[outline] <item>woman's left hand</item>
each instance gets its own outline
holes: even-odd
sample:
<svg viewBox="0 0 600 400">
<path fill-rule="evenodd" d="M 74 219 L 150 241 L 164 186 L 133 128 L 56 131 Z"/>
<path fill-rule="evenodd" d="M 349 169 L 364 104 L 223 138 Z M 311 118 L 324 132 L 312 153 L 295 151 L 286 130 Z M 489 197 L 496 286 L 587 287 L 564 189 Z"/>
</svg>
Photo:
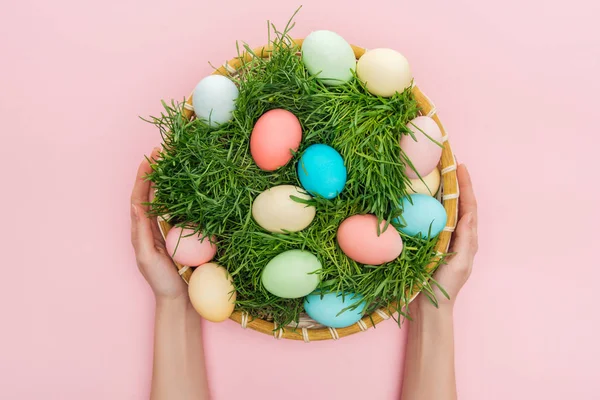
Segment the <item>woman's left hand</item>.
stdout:
<svg viewBox="0 0 600 400">
<path fill-rule="evenodd" d="M 151 165 L 145 158 L 139 167 L 131 196 L 131 239 L 135 251 L 138 268 L 152 289 L 158 301 L 159 300 L 187 299 L 187 286 L 177 272 L 177 269 L 167 251 L 155 217 L 147 216 L 148 207 L 144 204 L 149 202 L 151 198 L 152 188 L 150 183 L 145 176 L 151 172 Z M 158 155 L 158 149 L 154 149 L 149 159 L 155 159 Z"/>
<path fill-rule="evenodd" d="M 475 256 L 478 250 L 478 241 L 477 226 L 478 222 L 477 211 L 477 203 L 470 175 L 466 167 L 462 164 L 457 167 L 457 176 L 459 187 L 459 219 L 450 251 L 455 254 L 449 258 L 447 263 L 439 267 L 432 278 L 445 290 L 449 297 L 448 300 L 437 286 L 433 286 L 439 307 L 453 308 L 455 300 L 471 273 Z M 430 302 L 427 297 L 419 295 L 417 305 L 425 307 L 431 306 Z"/>
</svg>

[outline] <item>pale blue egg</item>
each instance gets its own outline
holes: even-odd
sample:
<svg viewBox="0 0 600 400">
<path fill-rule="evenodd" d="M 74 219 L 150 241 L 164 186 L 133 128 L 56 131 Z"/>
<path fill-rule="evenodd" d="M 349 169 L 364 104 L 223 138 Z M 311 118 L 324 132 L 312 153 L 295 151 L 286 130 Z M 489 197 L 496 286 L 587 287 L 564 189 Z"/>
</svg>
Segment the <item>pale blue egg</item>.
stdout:
<svg viewBox="0 0 600 400">
<path fill-rule="evenodd" d="M 319 293 L 314 293 L 305 297 L 304 306 L 305 311 L 310 318 L 323 325 L 334 328 L 343 328 L 352 325 L 357 322 L 362 318 L 366 305 L 363 301 L 363 297 L 357 294 L 347 293 L 343 296 L 337 292 L 333 292 L 322 295 Z M 346 308 L 357 305 L 356 309 L 350 310 Z"/>
<path fill-rule="evenodd" d="M 447 220 L 447 214 L 443 205 L 436 198 L 423 194 L 412 194 L 409 196 L 403 197 L 400 201 L 400 206 L 402 210 L 402 216 L 393 220 L 403 226 L 399 230 L 407 235 L 415 237 L 419 235 L 423 238 L 435 237 L 442 231 L 446 224 Z"/>
<path fill-rule="evenodd" d="M 239 93 L 237 86 L 227 77 L 220 75 L 209 75 L 200 81 L 195 88 L 193 92 L 192 100 L 194 111 L 198 119 L 203 120 L 213 126 L 215 126 L 229 122 L 232 118 L 233 112 L 235 109 L 235 103 Z"/>
<path fill-rule="evenodd" d="M 341 193 L 345 185 L 347 177 L 347 171 L 341 156 L 336 150 L 329 146 L 324 144 L 315 144 L 308 147 L 304 152 L 298 162 L 297 170 L 299 179 L 304 189 L 314 196 L 318 195 L 327 199 L 332 199 Z"/>
</svg>

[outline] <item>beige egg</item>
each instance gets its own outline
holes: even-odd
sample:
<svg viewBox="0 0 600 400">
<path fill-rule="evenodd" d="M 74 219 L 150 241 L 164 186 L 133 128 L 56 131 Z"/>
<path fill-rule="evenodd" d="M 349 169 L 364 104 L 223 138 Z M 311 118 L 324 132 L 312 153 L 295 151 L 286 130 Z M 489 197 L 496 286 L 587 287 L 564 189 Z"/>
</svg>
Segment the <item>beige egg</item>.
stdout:
<svg viewBox="0 0 600 400">
<path fill-rule="evenodd" d="M 438 192 L 440 186 L 441 178 L 440 172 L 438 168 L 434 168 L 434 170 L 423 178 L 423 180 L 417 178 L 415 179 L 410 179 L 410 187 L 407 188 L 407 193 L 412 194 L 416 193 L 428 195 L 433 196 Z"/>
<path fill-rule="evenodd" d="M 395 50 L 384 48 L 369 50 L 358 60 L 356 71 L 358 78 L 365 84 L 368 91 L 372 94 L 385 97 L 389 97 L 393 95 L 397 92 L 401 93 L 407 88 L 411 86 L 412 80 L 412 75 L 408 61 L 404 56 Z"/>
<path fill-rule="evenodd" d="M 292 199 L 290 195 L 305 200 L 310 200 L 311 196 L 306 193 L 303 189 L 292 185 L 279 185 L 266 190 L 257 196 L 252 206 L 252 214 L 258 225 L 270 232 L 276 233 L 295 232 L 300 231 L 307 227 L 313 220 L 316 212 L 315 207 L 300 203 Z"/>
<path fill-rule="evenodd" d="M 231 277 L 225 268 L 215 263 L 206 263 L 196 268 L 190 278 L 188 287 L 189 297 L 194 309 L 205 319 L 214 322 L 220 322 L 229 318 L 233 312 L 235 306 L 236 294 Z"/>
</svg>

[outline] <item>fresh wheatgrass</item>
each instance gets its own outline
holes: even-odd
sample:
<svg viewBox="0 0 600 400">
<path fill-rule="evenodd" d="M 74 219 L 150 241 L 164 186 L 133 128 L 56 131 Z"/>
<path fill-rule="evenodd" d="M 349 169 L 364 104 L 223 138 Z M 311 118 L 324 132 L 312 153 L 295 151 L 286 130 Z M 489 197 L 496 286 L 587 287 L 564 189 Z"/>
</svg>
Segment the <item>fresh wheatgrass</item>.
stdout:
<svg viewBox="0 0 600 400">
<path fill-rule="evenodd" d="M 344 219 L 355 214 L 371 213 L 389 222 L 401 214 L 397 200 L 406 194 L 408 182 L 399 141 L 401 135 L 411 134 L 406 125 L 419 111 L 410 89 L 387 99 L 371 95 L 356 78 L 341 86 L 325 86 L 307 72 L 297 54 L 299 50 L 288 35 L 293 26 L 291 20 L 282 32 L 269 25 L 270 58 L 263 58 L 259 55 L 243 65 L 241 74 L 232 78 L 240 90 L 232 122 L 211 128 L 205 122 L 195 119 L 188 121 L 182 115 L 182 103 L 165 104 L 160 117 L 152 117 L 149 121 L 159 128 L 164 143 L 159 158 L 152 161 L 152 173 L 148 176 L 158 190 L 150 209 L 153 215 L 167 216 L 173 225 L 187 225 L 217 238 L 218 250 L 215 260 L 231 273 L 237 293 L 237 308 L 254 316 L 273 320 L 281 326 L 296 321 L 303 310 L 303 299 L 283 299 L 270 294 L 261 285 L 261 272 L 269 260 L 284 251 L 294 249 L 306 250 L 316 255 L 323 265 L 321 290 L 361 294 L 368 305 L 367 312 L 385 306 L 407 317 L 406 309 L 396 310 L 392 304 L 407 304 L 411 293 L 418 287 L 435 303 L 428 265 L 434 261 L 438 266 L 445 258 L 437 256 L 434 249 L 437 239 L 424 240 L 401 234 L 405 248 L 398 259 L 380 266 L 358 264 L 344 255 L 336 241 L 336 229 Z M 302 150 L 315 143 L 328 144 L 341 153 L 349 176 L 343 192 L 333 200 L 315 198 L 307 203 L 316 206 L 316 217 L 309 227 L 300 232 L 287 234 L 268 233 L 256 224 L 251 215 L 251 202 L 264 190 L 283 183 L 301 186 L 296 174 L 296 165 Z M 303 131 L 302 142 L 298 151 L 287 165 L 273 172 L 261 171 L 254 162 L 249 151 L 249 139 L 255 122 L 264 112 L 277 108 L 288 110 L 299 118 Z M 247 45 L 244 51 L 253 52 Z M 393 225 L 383 229 L 396 229 Z"/>
</svg>

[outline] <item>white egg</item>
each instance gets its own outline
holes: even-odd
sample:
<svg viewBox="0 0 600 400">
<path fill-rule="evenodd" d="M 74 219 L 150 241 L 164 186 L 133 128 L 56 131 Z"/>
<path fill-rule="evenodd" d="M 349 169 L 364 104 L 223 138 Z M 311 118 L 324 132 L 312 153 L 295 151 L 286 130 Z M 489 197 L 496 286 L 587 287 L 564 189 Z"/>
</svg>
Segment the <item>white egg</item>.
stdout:
<svg viewBox="0 0 600 400">
<path fill-rule="evenodd" d="M 268 231 L 277 233 L 296 232 L 303 230 L 313 221 L 316 211 L 315 207 L 304 204 L 291 199 L 291 195 L 303 200 L 310 200 L 311 196 L 298 187 L 291 185 L 279 185 L 266 190 L 259 194 L 252 204 L 252 214 L 257 224 Z"/>
<path fill-rule="evenodd" d="M 214 126 L 228 122 L 232 119 L 232 114 L 235 109 L 235 101 L 239 95 L 239 91 L 237 87 L 231 80 L 224 76 L 220 75 L 211 75 L 199 81 L 193 92 L 192 102 L 195 113 L 198 118 L 210 123 L 210 126 Z"/>
<path fill-rule="evenodd" d="M 410 179 L 410 185 L 407 189 L 407 193 L 410 194 L 418 193 L 433 196 L 438 192 L 440 186 L 441 178 L 440 172 L 438 168 L 434 168 L 432 172 L 425 176 L 422 180 L 418 178 Z"/>
<path fill-rule="evenodd" d="M 328 85 L 341 85 L 351 80 L 356 66 L 356 60 L 353 49 L 348 42 L 335 32 L 324 30 L 311 32 L 304 40 L 302 46 L 302 59 L 310 75 L 317 75 L 317 79 Z"/>
<path fill-rule="evenodd" d="M 407 88 L 411 86 L 412 79 L 412 75 L 408 61 L 404 56 L 395 50 L 384 48 L 380 48 L 367 51 L 358 61 L 356 69 L 358 78 L 364 83 L 368 91 L 373 94 L 384 97 L 390 97 L 397 92 L 401 93 Z"/>
</svg>

